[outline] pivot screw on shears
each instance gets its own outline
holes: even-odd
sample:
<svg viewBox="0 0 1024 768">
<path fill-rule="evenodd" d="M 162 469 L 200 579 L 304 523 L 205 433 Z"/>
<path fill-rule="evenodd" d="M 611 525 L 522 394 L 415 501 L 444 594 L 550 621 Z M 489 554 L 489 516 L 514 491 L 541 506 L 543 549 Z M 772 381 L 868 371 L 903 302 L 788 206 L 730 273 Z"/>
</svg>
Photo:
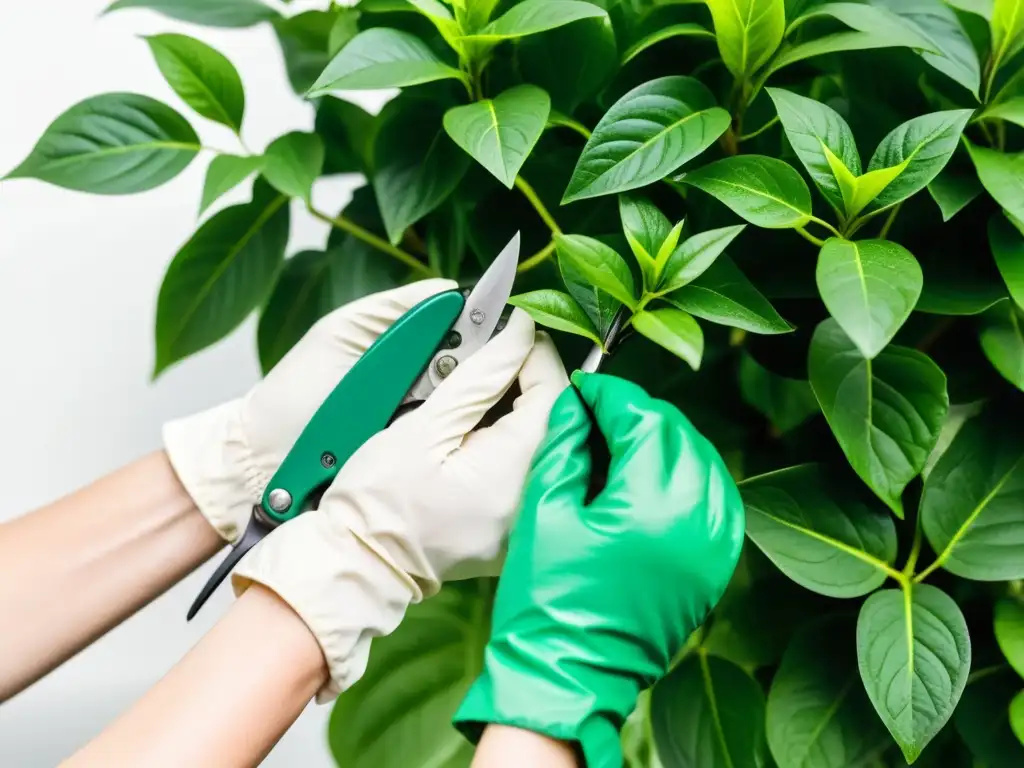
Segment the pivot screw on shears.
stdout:
<svg viewBox="0 0 1024 768">
<path fill-rule="evenodd" d="M 324 452 L 321 457 L 320 461 L 323 467 L 329 469 L 335 466 L 337 459 L 332 453 L 328 452 Z"/>
<path fill-rule="evenodd" d="M 450 355 L 443 355 L 435 362 L 435 369 L 437 373 L 441 378 L 445 378 L 451 374 L 457 366 L 458 362 L 456 358 Z"/>
<path fill-rule="evenodd" d="M 292 497 L 290 493 L 283 489 L 273 489 L 269 495 L 269 504 L 272 509 L 277 512 L 284 512 L 289 508 L 292 502 Z"/>
</svg>

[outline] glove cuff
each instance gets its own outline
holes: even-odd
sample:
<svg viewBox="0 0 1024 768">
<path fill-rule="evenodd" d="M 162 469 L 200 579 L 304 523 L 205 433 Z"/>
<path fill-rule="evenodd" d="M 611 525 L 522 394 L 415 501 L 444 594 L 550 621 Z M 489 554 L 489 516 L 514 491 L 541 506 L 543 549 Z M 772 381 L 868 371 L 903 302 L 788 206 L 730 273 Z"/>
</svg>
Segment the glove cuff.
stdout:
<svg viewBox="0 0 1024 768">
<path fill-rule="evenodd" d="M 243 560 L 232 575 L 232 585 L 237 596 L 255 582 L 271 589 L 295 611 L 315 636 L 327 663 L 331 679 L 317 694 L 317 703 L 328 703 L 361 678 L 367 667 L 371 639 L 389 634 L 397 628 L 409 604 L 422 601 L 424 593 L 417 582 L 396 567 L 384 553 L 343 526 L 333 525 L 329 516 L 320 510 L 313 510 L 291 521 L 272 532 Z"/>
<path fill-rule="evenodd" d="M 181 483 L 207 521 L 227 542 L 232 543 L 244 532 L 254 505 L 260 501 L 263 486 L 251 458 L 240 422 L 241 400 L 234 400 L 197 414 L 166 423 L 162 429 L 165 451 Z"/>
</svg>

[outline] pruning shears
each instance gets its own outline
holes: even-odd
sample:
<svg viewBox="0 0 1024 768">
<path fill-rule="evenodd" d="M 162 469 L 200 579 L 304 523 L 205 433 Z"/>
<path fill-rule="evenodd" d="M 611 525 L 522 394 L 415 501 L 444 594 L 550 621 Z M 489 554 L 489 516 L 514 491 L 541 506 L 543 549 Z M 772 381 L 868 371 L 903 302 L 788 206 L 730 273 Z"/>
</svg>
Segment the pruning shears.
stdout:
<svg viewBox="0 0 1024 768">
<path fill-rule="evenodd" d="M 322 493 L 352 455 L 375 434 L 383 429 L 397 416 L 425 401 L 456 367 L 482 348 L 504 325 L 504 311 L 512 290 L 519 258 L 520 237 L 517 232 L 470 291 L 451 290 L 426 299 L 405 313 L 363 354 L 322 403 L 276 471 L 253 511 L 246 530 L 201 590 L 186 615 L 191 620 L 213 592 L 244 555 L 274 528 L 318 506 Z"/>
</svg>

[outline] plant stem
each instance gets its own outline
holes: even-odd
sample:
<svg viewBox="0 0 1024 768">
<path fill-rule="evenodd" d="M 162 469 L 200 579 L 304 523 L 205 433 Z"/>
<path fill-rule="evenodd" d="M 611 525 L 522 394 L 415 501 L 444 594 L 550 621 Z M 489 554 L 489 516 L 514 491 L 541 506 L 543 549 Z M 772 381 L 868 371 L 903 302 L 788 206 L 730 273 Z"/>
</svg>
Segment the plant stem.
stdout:
<svg viewBox="0 0 1024 768">
<path fill-rule="evenodd" d="M 894 206 L 886 220 L 879 235 L 880 239 L 884 239 L 887 237 L 890 230 L 902 207 L 902 202 L 901 202 Z"/>
<path fill-rule="evenodd" d="M 553 234 L 558 235 L 562 234 L 561 230 L 555 220 L 539 198 L 534 190 L 522 176 L 517 176 L 514 183 L 517 188 L 521 191 L 534 208 Z"/>
<path fill-rule="evenodd" d="M 842 237 L 841 233 L 832 225 L 828 222 L 820 218 L 811 215 L 810 221 L 811 221 L 826 229 L 830 232 L 837 237 Z"/>
<path fill-rule="evenodd" d="M 538 266 L 548 259 L 555 250 L 556 246 L 555 242 L 551 241 L 548 245 L 532 256 L 520 263 L 517 269 L 517 273 L 524 273 Z"/>
<path fill-rule="evenodd" d="M 922 546 L 922 528 L 920 522 L 920 516 L 918 516 L 918 520 L 916 525 L 910 553 L 902 572 L 908 579 L 913 577 Z"/>
<path fill-rule="evenodd" d="M 574 131 L 589 141 L 592 133 L 586 126 L 572 118 L 566 117 L 564 119 L 560 119 L 556 122 L 549 122 L 549 127 L 563 127 Z"/>
<path fill-rule="evenodd" d="M 811 234 L 803 227 L 797 227 L 796 232 L 813 244 L 821 248 L 824 245 L 824 241 Z"/>
<path fill-rule="evenodd" d="M 350 234 L 371 246 L 391 256 L 424 276 L 434 276 L 433 270 L 410 254 L 342 216 L 334 217 L 308 206 L 308 210 L 314 217 Z"/>
<path fill-rule="evenodd" d="M 750 140 L 754 138 L 769 129 L 777 123 L 780 122 L 780 118 L 776 116 L 759 128 L 750 133 L 739 136 L 738 142 L 742 142 Z"/>
<path fill-rule="evenodd" d="M 987 677 L 1010 669 L 1009 665 L 1005 663 L 1000 663 L 981 668 L 969 674 L 967 684 L 969 685 Z"/>
</svg>

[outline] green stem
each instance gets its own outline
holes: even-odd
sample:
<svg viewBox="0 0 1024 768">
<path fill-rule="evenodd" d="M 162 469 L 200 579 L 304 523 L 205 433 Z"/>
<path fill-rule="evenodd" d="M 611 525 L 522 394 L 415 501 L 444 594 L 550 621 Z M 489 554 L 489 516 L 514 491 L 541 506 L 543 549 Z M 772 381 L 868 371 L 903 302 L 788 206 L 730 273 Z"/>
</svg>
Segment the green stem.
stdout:
<svg viewBox="0 0 1024 768">
<path fill-rule="evenodd" d="M 979 680 L 1010 669 L 1009 665 L 1005 663 L 1000 663 L 981 668 L 970 673 L 967 681 L 967 685 L 973 684 Z"/>
<path fill-rule="evenodd" d="M 803 227 L 797 227 L 796 232 L 813 244 L 821 248 L 824 245 L 824 241 L 811 234 Z"/>
<path fill-rule="evenodd" d="M 879 235 L 880 239 L 886 239 L 890 230 L 900 211 L 902 206 L 902 201 L 893 207 L 883 226 Z"/>
<path fill-rule="evenodd" d="M 780 122 L 780 118 L 776 116 L 759 128 L 750 133 L 739 136 L 738 141 L 741 143 L 752 139 L 774 126 L 776 123 Z"/>
<path fill-rule="evenodd" d="M 941 566 L 945 559 L 940 556 L 923 571 L 915 576 L 913 580 L 916 583 L 921 583 L 930 575 Z"/>
<path fill-rule="evenodd" d="M 835 237 L 842 237 L 841 233 L 832 225 L 828 222 L 820 218 L 811 215 L 810 221 L 815 223 L 831 232 Z"/>
<path fill-rule="evenodd" d="M 546 225 L 554 235 L 559 235 L 563 233 L 555 220 L 539 198 L 534 190 L 522 176 L 517 176 L 514 183 L 532 205 Z"/>
<path fill-rule="evenodd" d="M 517 273 L 524 273 L 538 266 L 548 259 L 555 250 L 556 244 L 552 241 L 537 253 L 520 263 L 517 269 Z"/>
<path fill-rule="evenodd" d="M 549 127 L 563 127 L 574 131 L 589 141 L 592 133 L 585 125 L 569 117 L 564 117 L 555 122 L 549 122 Z"/>
<path fill-rule="evenodd" d="M 371 246 L 391 256 L 424 276 L 434 276 L 434 272 L 425 264 L 406 252 L 342 216 L 334 217 L 308 206 L 308 210 L 314 217 L 350 234 Z"/>
<path fill-rule="evenodd" d="M 908 579 L 913 577 L 916 566 L 920 555 L 922 544 L 922 527 L 920 523 L 920 516 L 918 516 L 918 520 L 916 525 L 910 553 L 902 572 Z"/>
</svg>

